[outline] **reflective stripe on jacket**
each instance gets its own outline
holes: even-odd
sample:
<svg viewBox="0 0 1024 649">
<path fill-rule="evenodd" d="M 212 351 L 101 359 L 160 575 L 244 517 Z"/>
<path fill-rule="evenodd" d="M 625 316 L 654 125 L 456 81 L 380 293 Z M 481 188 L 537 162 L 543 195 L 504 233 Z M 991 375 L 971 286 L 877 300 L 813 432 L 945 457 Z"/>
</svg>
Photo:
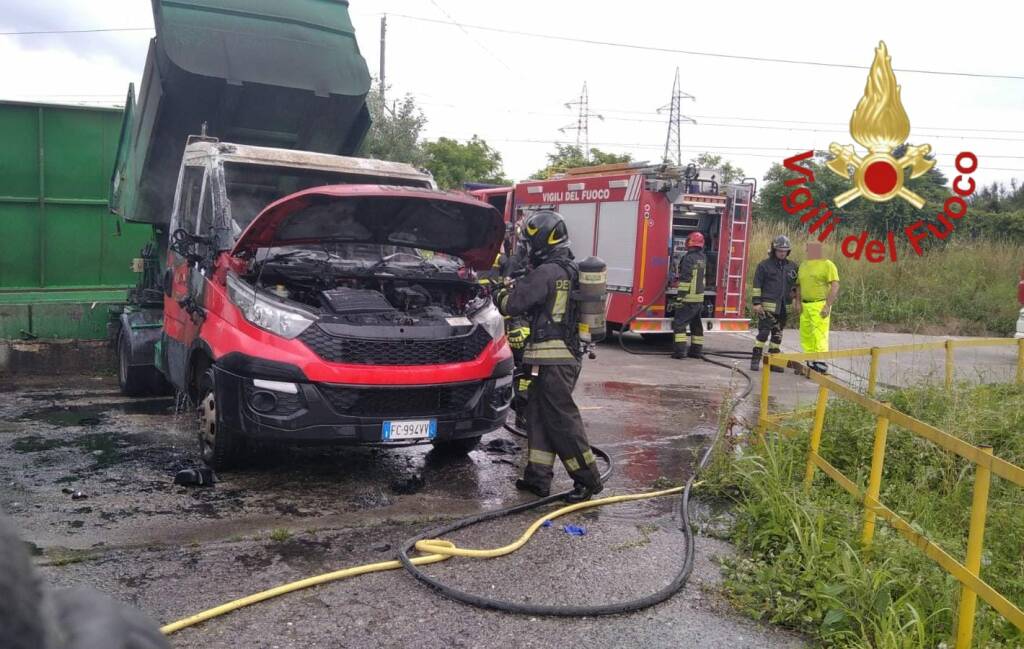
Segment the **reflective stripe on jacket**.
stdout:
<svg viewBox="0 0 1024 649">
<path fill-rule="evenodd" d="M 685 303 L 703 303 L 704 299 L 706 264 L 705 254 L 700 250 L 690 250 L 681 258 L 678 270 L 679 284 L 677 290 L 677 301 Z"/>
<path fill-rule="evenodd" d="M 793 298 L 797 283 L 797 264 L 787 259 L 781 261 L 773 257 L 769 257 L 759 263 L 755 271 L 751 293 L 753 305 L 761 304 L 768 313 L 779 314 Z"/>
</svg>

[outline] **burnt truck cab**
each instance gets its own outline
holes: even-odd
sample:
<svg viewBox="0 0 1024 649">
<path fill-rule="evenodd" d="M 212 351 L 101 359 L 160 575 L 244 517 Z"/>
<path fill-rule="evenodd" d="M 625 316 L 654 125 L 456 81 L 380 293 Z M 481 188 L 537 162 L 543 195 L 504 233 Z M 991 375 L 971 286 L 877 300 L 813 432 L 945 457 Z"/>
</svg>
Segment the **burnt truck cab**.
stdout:
<svg viewBox="0 0 1024 649">
<path fill-rule="evenodd" d="M 489 267 L 501 243 L 505 225 L 496 209 L 467 195 L 436 191 L 431 177 L 406 164 L 218 142 L 210 138 L 193 138 L 185 148 L 169 226 L 169 241 L 161 284 L 163 292 L 162 327 L 151 351 L 155 367 L 177 391 L 189 394 L 198 409 L 200 447 L 204 461 L 216 468 L 237 463 L 249 441 L 380 444 L 432 442 L 439 447 L 466 453 L 483 435 L 502 425 L 511 399 L 512 355 L 504 336 L 503 320 L 476 280 L 475 271 Z"/>
</svg>

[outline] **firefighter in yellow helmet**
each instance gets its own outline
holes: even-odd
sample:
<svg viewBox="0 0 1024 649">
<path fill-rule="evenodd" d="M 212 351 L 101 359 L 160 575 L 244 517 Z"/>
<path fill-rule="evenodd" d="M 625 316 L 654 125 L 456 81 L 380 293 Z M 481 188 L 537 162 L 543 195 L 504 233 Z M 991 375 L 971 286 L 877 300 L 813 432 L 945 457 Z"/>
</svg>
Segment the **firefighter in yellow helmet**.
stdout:
<svg viewBox="0 0 1024 649">
<path fill-rule="evenodd" d="M 510 289 L 504 288 L 498 292 L 497 303 L 502 313 L 511 316 L 526 315 L 530 323 L 530 337 L 524 350 L 523 361 L 533 379 L 528 390 L 527 417 L 529 456 L 523 477 L 516 482 L 516 487 L 542 497 L 549 495 L 555 459 L 559 458 L 574 481 L 574 489 L 565 499 L 571 503 L 587 500 L 603 489 L 595 457 L 590 447 L 579 410 L 572 395 L 580 371 L 582 355 L 575 304 L 570 295 L 579 273 L 570 250 L 567 225 L 557 212 L 542 209 L 529 217 L 523 229 L 532 270 Z"/>
</svg>

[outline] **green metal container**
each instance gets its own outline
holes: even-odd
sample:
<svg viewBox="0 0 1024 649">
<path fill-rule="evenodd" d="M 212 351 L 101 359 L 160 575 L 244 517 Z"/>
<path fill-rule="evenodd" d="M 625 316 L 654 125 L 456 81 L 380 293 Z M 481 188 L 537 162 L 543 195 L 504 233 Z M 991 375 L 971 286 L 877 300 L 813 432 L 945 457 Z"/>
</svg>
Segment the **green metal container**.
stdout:
<svg viewBox="0 0 1024 649">
<path fill-rule="evenodd" d="M 153 235 L 150 226 L 125 224 L 108 210 L 108 192 L 120 131 L 122 110 L 0 101 L 0 220 L 0 338 L 104 338 L 109 306 L 124 302 L 125 288 L 137 282 L 130 261 Z"/>
</svg>

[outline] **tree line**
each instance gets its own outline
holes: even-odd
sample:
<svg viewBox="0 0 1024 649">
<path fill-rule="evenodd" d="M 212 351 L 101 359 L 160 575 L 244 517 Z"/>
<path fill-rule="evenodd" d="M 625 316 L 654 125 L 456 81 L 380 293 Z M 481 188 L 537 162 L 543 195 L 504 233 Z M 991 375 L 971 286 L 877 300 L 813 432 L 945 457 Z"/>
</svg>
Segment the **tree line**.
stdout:
<svg viewBox="0 0 1024 649">
<path fill-rule="evenodd" d="M 409 163 L 430 171 L 442 189 L 460 189 L 468 182 L 508 185 L 511 181 L 505 174 L 501 154 L 476 134 L 465 143 L 446 137 L 430 140 L 421 138 L 427 119 L 413 96 L 407 95 L 386 105 L 376 85 L 367 98 L 372 123 L 360 153 L 362 156 Z M 840 232 L 844 235 L 867 230 L 872 237 L 881 238 L 889 231 L 900 232 L 907 226 L 928 215 L 899 199 L 877 204 L 860 197 L 840 209 L 834 207 L 834 197 L 850 188 L 849 182 L 824 167 L 830 157 L 827 152 L 817 151 L 813 159 L 804 162 L 813 169 L 815 178 L 810 187 L 813 196 L 829 205 L 841 220 Z M 1000 183 L 979 187 L 969 199 L 969 213 L 957 225 L 956 236 L 948 241 L 978 238 L 987 238 L 1024 243 L 1024 187 L 1013 180 L 1008 186 Z M 574 167 L 634 161 L 630 154 L 609 152 L 591 147 L 588 157 L 579 146 L 553 143 L 554 150 L 546 155 L 546 160 L 529 178 L 542 179 Z M 790 190 L 785 186 L 786 170 L 777 162 L 764 175 L 753 210 L 755 219 L 791 227 L 793 217 L 782 209 L 781 199 Z M 906 186 L 926 200 L 926 210 L 940 211 L 950 192 L 949 179 L 940 169 L 934 168 L 917 179 L 907 179 Z M 742 169 L 717 155 L 703 153 L 689 161 L 697 167 L 719 169 L 722 183 L 737 182 L 746 176 Z M 899 159 L 905 147 L 899 147 L 892 154 Z"/>
</svg>

